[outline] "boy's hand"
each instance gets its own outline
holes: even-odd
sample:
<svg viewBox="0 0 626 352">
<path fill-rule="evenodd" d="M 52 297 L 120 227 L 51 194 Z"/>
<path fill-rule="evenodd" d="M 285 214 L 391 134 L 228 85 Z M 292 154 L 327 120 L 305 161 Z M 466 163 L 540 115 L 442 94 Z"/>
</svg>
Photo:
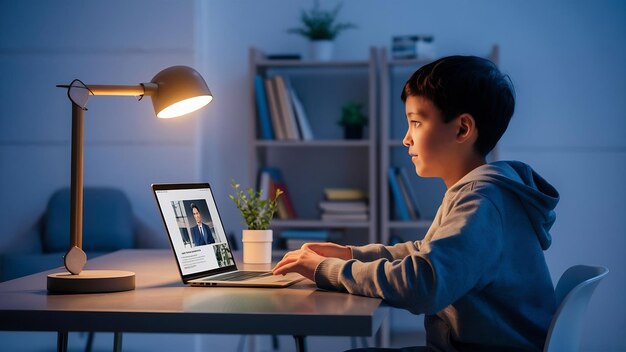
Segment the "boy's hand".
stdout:
<svg viewBox="0 0 626 352">
<path fill-rule="evenodd" d="M 274 275 L 286 274 L 291 272 L 295 272 L 313 281 L 314 281 L 314 274 L 317 267 L 325 258 L 313 251 L 305 248 L 304 248 L 287 253 L 280 262 L 276 265 L 272 271 Z"/>
<path fill-rule="evenodd" d="M 324 257 L 332 257 L 339 258 L 345 260 L 352 259 L 352 252 L 350 248 L 346 246 L 339 245 L 334 243 L 326 242 L 328 243 L 307 243 L 302 246 L 302 249 L 306 249 L 311 250 Z"/>
</svg>

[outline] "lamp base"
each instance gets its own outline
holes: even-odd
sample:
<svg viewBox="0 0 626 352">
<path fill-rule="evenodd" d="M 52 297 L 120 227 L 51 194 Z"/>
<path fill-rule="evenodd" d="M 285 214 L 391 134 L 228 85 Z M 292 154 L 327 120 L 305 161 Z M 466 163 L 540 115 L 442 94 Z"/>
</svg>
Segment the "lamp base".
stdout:
<svg viewBox="0 0 626 352">
<path fill-rule="evenodd" d="M 47 276 L 47 288 L 48 292 L 53 293 L 72 294 L 70 293 L 100 293 L 126 291 L 135 289 L 135 272 L 112 270 L 83 270 L 80 274 L 76 275 L 66 272 L 55 273 Z"/>
</svg>

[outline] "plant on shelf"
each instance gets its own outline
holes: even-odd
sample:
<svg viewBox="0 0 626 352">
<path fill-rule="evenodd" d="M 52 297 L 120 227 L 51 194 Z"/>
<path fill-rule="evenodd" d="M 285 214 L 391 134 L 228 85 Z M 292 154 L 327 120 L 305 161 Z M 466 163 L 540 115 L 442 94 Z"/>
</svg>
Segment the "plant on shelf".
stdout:
<svg viewBox="0 0 626 352">
<path fill-rule="evenodd" d="M 344 135 L 345 139 L 361 139 L 363 135 L 363 127 L 366 126 L 368 121 L 367 118 L 362 111 L 363 105 L 359 103 L 351 102 L 342 107 L 342 113 L 341 118 L 338 122 L 339 125 L 344 127 Z"/>
<path fill-rule="evenodd" d="M 346 22 L 342 23 L 335 23 L 338 14 L 341 8 L 341 4 L 339 4 L 332 10 L 327 10 L 321 9 L 319 1 L 315 0 L 313 7 L 309 10 L 302 10 L 300 18 L 302 27 L 289 29 L 288 32 L 301 35 L 310 40 L 310 58 L 314 60 L 319 60 L 326 61 L 332 58 L 333 40 L 342 32 L 348 29 L 357 28 L 354 24 Z"/>
<path fill-rule="evenodd" d="M 235 195 L 229 195 L 229 197 L 235 204 L 239 210 L 247 226 L 248 230 L 267 230 L 272 219 L 277 209 L 278 203 L 278 198 L 283 192 L 281 189 L 277 188 L 273 199 L 268 196 L 266 200 L 263 197 L 262 191 L 256 191 L 250 187 L 246 191 L 240 190 L 240 185 L 231 179 L 231 185 L 235 192 Z"/>
</svg>

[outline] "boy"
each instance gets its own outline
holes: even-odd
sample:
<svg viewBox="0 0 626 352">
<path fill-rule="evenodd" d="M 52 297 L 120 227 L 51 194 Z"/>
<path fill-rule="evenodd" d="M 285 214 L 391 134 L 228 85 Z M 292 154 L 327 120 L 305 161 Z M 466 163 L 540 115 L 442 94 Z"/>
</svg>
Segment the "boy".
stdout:
<svg viewBox="0 0 626 352">
<path fill-rule="evenodd" d="M 319 288 L 381 298 L 393 306 L 406 309 L 415 314 L 424 314 L 428 351 L 486 351 L 541 350 L 556 306 L 553 287 L 543 254 L 552 241 L 549 231 L 555 219 L 554 209 L 559 199 L 557 191 L 526 164 L 514 161 L 486 163 L 486 156 L 494 147 L 506 129 L 514 110 L 514 94 L 509 80 L 490 61 L 476 57 L 453 56 L 440 59 L 417 70 L 405 84 L 401 97 L 405 105 L 408 128 L 403 140 L 419 177 L 441 177 L 448 189 L 431 226 L 423 240 L 388 246 L 374 244 L 358 247 L 330 244 L 306 244 L 299 250 L 286 254 L 273 270 L 274 274 L 297 272 L 313 280 Z"/>
</svg>

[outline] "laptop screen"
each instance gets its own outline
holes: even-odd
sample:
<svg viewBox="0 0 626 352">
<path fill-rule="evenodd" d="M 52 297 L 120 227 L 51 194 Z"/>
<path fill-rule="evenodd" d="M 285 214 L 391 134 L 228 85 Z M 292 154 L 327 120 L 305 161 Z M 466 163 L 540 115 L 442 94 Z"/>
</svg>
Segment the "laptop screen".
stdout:
<svg viewBox="0 0 626 352">
<path fill-rule="evenodd" d="M 235 264 L 217 208 L 212 192 L 208 184 L 183 184 L 179 185 L 152 185 L 179 267 L 182 277 L 192 276 L 221 268 L 234 267 Z"/>
</svg>

